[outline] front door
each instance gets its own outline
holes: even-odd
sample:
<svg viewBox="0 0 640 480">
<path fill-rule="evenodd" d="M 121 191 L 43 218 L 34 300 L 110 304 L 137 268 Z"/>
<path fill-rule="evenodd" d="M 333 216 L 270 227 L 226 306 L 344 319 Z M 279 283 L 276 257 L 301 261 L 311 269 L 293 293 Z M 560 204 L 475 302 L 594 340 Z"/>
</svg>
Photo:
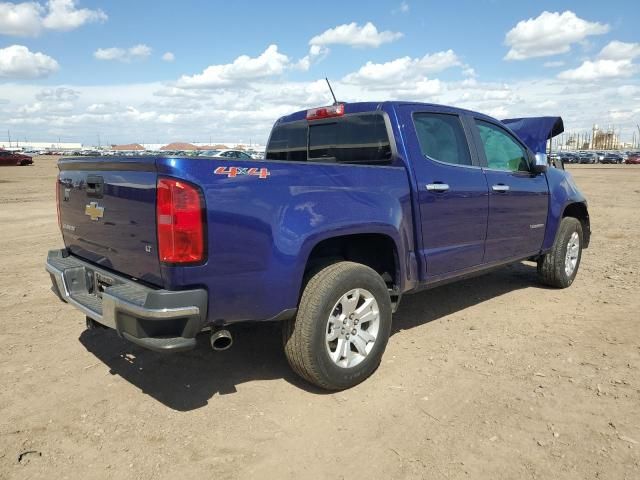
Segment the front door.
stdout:
<svg viewBox="0 0 640 480">
<path fill-rule="evenodd" d="M 543 243 L 547 219 L 549 195 L 547 182 L 545 174 L 533 174 L 530 170 L 529 156 L 526 147 L 509 132 L 498 124 L 481 119 L 473 119 L 474 134 L 479 145 L 478 149 L 489 189 L 489 216 L 484 263 L 489 263 L 529 256 L 538 253 Z"/>
<path fill-rule="evenodd" d="M 419 217 L 418 221 L 422 239 L 421 257 L 426 267 L 422 272 L 428 282 L 482 264 L 488 216 L 488 187 L 475 150 L 469 148 L 471 133 L 458 114 L 443 107 L 430 110 L 423 106 L 419 107 L 407 105 L 401 108 L 401 116 L 407 148 L 416 183 Z"/>
</svg>

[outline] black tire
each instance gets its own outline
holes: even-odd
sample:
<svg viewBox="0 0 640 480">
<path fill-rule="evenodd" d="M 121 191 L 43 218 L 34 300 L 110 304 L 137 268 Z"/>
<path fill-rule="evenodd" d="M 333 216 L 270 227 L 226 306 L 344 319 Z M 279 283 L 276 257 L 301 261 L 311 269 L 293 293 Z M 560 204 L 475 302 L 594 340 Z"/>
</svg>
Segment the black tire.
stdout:
<svg viewBox="0 0 640 480">
<path fill-rule="evenodd" d="M 582 255 L 583 233 L 581 224 L 576 218 L 570 217 L 566 217 L 561 220 L 554 244 L 550 252 L 538 259 L 537 266 L 538 275 L 542 283 L 557 288 L 568 288 L 573 282 L 579 269 Z M 576 264 L 569 276 L 565 270 L 565 265 L 568 245 L 569 241 L 574 233 L 578 233 L 579 245 Z"/>
<path fill-rule="evenodd" d="M 283 325 L 283 339 L 285 354 L 292 369 L 305 380 L 321 388 L 329 390 L 340 390 L 352 387 L 369 377 L 379 365 L 389 337 L 392 317 L 391 301 L 386 284 L 378 273 L 366 266 L 356 263 L 343 261 L 324 268 L 310 278 L 304 290 L 299 306 L 296 318 L 288 321 Z M 350 291 L 357 288 L 365 289 L 372 294 L 378 304 L 379 318 L 379 327 L 377 336 L 369 353 L 356 365 L 348 368 L 339 366 L 330 358 L 326 343 L 327 328 L 330 315 L 339 300 Z"/>
</svg>

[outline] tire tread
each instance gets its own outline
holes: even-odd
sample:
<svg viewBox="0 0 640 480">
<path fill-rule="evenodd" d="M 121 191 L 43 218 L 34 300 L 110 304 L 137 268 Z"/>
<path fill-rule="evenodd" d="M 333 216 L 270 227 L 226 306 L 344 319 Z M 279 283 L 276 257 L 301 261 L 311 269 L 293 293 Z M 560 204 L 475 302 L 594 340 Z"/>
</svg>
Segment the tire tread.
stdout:
<svg viewBox="0 0 640 480">
<path fill-rule="evenodd" d="M 566 288 L 571 285 L 576 274 L 579 266 L 578 264 L 571 278 L 567 277 L 564 271 L 564 251 L 569 236 L 572 232 L 577 231 L 579 235 L 581 249 L 583 240 L 581 224 L 576 218 L 570 217 L 564 217 L 560 223 L 554 244 L 550 252 L 541 257 L 537 263 L 537 273 L 542 283 L 557 288 Z"/>
<path fill-rule="evenodd" d="M 285 354 L 290 365 L 295 372 L 309 382 L 327 390 L 337 390 L 343 388 L 334 384 L 327 380 L 318 367 L 313 357 L 313 337 L 316 326 L 316 320 L 326 305 L 322 302 L 331 292 L 332 288 L 341 276 L 351 270 L 365 268 L 377 276 L 376 272 L 361 264 L 346 261 L 342 261 L 330 265 L 321 270 L 310 278 L 303 292 L 298 309 L 298 313 L 294 319 L 286 321 L 283 327 L 283 341 Z"/>
</svg>

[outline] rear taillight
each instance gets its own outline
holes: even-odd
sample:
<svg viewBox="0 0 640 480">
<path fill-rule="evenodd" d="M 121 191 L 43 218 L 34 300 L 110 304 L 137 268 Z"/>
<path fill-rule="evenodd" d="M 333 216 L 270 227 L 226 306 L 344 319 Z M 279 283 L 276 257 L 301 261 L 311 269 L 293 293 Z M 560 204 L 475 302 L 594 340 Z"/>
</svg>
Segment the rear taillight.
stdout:
<svg viewBox="0 0 640 480">
<path fill-rule="evenodd" d="M 160 178 L 157 183 L 157 204 L 156 208 L 159 258 L 161 262 L 174 264 L 189 263 L 201 263 L 205 258 L 204 227 L 204 204 L 199 189 L 193 185 L 183 181 L 169 178 Z"/>
<path fill-rule="evenodd" d="M 58 225 L 61 232 L 62 230 L 61 218 L 60 207 L 60 181 L 58 177 L 56 177 L 55 185 L 56 201 L 57 215 Z"/>
</svg>

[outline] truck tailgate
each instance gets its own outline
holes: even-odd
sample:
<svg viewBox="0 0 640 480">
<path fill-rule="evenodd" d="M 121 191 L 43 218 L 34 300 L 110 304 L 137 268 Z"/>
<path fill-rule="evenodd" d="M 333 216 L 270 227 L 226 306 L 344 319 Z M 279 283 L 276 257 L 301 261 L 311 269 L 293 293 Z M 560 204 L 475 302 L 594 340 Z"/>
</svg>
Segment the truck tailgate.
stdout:
<svg viewBox="0 0 640 480">
<path fill-rule="evenodd" d="M 60 170 L 57 185 L 58 204 L 60 211 L 60 219 L 65 246 L 75 255 L 101 266 L 156 285 L 162 286 L 161 270 L 157 250 L 156 215 L 156 186 L 157 176 L 155 159 L 151 157 L 92 157 L 61 159 L 58 164 Z"/>
</svg>

